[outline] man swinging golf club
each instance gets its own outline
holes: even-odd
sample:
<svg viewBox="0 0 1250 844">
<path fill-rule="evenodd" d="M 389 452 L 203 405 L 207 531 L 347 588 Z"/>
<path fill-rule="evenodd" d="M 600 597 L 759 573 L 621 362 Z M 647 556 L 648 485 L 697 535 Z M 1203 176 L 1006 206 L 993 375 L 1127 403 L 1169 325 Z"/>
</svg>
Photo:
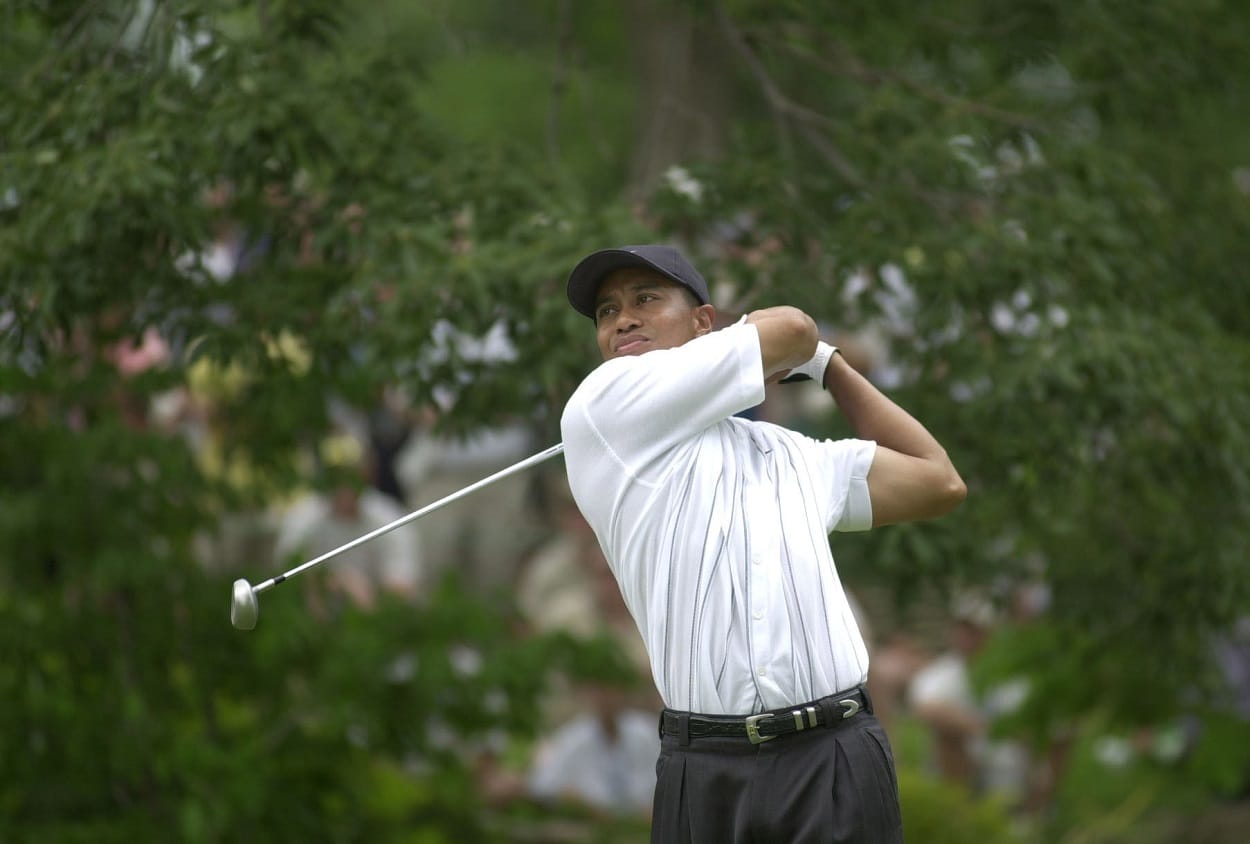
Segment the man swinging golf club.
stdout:
<svg viewBox="0 0 1250 844">
<path fill-rule="evenodd" d="M 577 504 L 594 530 L 647 646 L 654 680 L 666 706 L 661 717 L 662 744 L 654 803 L 652 842 L 675 842 L 856 842 L 886 844 L 903 840 L 893 758 L 866 691 L 867 653 L 834 565 L 827 534 L 942 516 L 964 499 L 966 487 L 940 444 L 923 426 L 850 367 L 832 346 L 819 341 L 814 320 L 793 306 L 755 310 L 735 325 L 716 331 L 706 282 L 676 248 L 647 244 L 597 251 L 573 269 L 566 290 L 574 308 L 594 321 L 603 364 L 586 377 L 565 407 L 561 422 L 568 479 Z M 763 401 L 766 382 L 810 378 L 827 389 L 860 438 L 820 442 L 778 426 L 733 416 Z"/>
</svg>

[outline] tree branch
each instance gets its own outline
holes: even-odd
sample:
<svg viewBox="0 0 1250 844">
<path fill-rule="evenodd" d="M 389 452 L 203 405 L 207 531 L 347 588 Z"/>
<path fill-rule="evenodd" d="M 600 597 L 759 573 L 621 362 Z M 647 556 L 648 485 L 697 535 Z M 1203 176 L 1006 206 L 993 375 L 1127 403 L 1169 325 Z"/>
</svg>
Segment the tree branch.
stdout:
<svg viewBox="0 0 1250 844">
<path fill-rule="evenodd" d="M 714 5 L 716 18 L 731 46 L 737 52 L 760 87 L 772 111 L 784 147 L 789 130 L 786 118 L 795 118 L 803 136 L 826 162 L 848 182 L 857 187 L 864 187 L 866 182 L 853 165 L 831 140 L 816 129 L 815 123 L 830 129 L 837 127 L 833 120 L 795 101 L 782 92 L 752 49 L 741 32 L 734 24 L 721 3 L 717 1 Z"/>
<path fill-rule="evenodd" d="M 874 86 L 887 82 L 895 82 L 924 98 L 952 108 L 958 111 L 973 113 L 1019 128 L 1037 131 L 1044 127 L 1032 117 L 953 95 L 899 72 L 870 66 L 842 43 L 830 38 L 830 52 L 841 57 L 841 64 L 834 64 L 789 42 L 775 42 L 800 59 L 829 74 L 849 76 Z"/>
</svg>

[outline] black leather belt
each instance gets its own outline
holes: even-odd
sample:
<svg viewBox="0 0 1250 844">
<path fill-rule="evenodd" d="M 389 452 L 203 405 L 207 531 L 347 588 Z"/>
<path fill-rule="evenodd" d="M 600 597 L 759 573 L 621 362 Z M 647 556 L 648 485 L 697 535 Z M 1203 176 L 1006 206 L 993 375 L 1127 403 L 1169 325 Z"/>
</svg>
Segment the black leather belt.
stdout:
<svg viewBox="0 0 1250 844">
<path fill-rule="evenodd" d="M 871 703 L 865 690 L 860 687 L 799 706 L 747 716 L 702 715 L 665 709 L 661 712 L 660 735 L 682 735 L 685 720 L 685 731 L 689 738 L 718 737 L 746 738 L 754 745 L 785 735 L 819 727 L 834 726 L 864 711 L 871 712 Z"/>
</svg>

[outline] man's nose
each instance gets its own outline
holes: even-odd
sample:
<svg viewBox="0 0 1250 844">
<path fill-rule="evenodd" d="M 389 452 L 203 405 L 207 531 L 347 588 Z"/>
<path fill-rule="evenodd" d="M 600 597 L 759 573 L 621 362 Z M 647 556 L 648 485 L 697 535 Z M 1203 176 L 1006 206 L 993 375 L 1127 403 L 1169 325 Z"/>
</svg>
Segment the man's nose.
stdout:
<svg viewBox="0 0 1250 844">
<path fill-rule="evenodd" d="M 640 325 L 640 321 L 634 311 L 623 307 L 616 316 L 615 330 L 619 333 L 626 332 L 638 327 Z"/>
</svg>

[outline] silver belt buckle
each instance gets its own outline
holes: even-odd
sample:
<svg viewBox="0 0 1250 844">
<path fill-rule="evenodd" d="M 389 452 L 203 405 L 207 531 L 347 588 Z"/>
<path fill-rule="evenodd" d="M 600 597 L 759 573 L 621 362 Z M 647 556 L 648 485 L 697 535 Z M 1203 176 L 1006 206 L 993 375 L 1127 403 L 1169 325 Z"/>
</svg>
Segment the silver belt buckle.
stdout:
<svg viewBox="0 0 1250 844">
<path fill-rule="evenodd" d="M 861 708 L 859 702 L 853 699 L 843 699 L 838 701 L 838 705 L 845 709 L 842 718 L 844 720 L 850 718 L 857 714 Z"/>
<path fill-rule="evenodd" d="M 745 727 L 748 739 L 753 744 L 759 744 L 773 739 L 777 737 L 776 735 L 770 735 L 766 736 L 762 735 L 758 732 L 758 724 L 761 719 L 772 716 L 765 714 L 757 714 L 745 718 Z"/>
</svg>

